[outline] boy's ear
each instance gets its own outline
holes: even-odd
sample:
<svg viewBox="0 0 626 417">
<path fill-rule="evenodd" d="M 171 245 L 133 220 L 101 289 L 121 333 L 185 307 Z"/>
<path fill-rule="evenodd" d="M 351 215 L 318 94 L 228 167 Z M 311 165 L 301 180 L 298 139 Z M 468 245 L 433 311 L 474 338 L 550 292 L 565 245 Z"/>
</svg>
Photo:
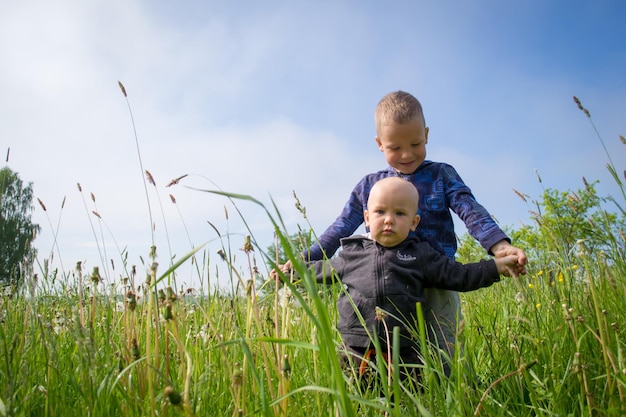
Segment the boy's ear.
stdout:
<svg viewBox="0 0 626 417">
<path fill-rule="evenodd" d="M 369 215 L 368 210 L 365 210 L 364 213 L 365 226 L 368 227 L 369 227 Z"/>
<path fill-rule="evenodd" d="M 380 151 L 383 151 L 383 148 L 382 143 L 379 137 L 377 136 L 376 135 L 375 140 L 377 145 Z"/>
<path fill-rule="evenodd" d="M 421 219 L 419 215 L 416 214 L 412 222 L 411 229 L 411 231 L 415 231 Z"/>
<path fill-rule="evenodd" d="M 425 127 L 425 142 L 423 143 L 427 144 L 428 143 L 428 139 L 429 129 L 428 127 Z"/>
</svg>

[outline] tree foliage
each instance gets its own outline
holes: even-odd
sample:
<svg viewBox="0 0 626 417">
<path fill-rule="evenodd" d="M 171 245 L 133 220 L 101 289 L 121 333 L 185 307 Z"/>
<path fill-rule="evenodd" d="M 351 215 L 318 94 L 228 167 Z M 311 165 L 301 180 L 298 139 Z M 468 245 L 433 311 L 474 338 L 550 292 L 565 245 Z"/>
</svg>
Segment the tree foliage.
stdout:
<svg viewBox="0 0 626 417">
<path fill-rule="evenodd" d="M 626 255 L 626 249 L 624 232 L 626 228 L 626 214 L 613 198 L 598 196 L 594 184 L 585 182 L 584 188 L 574 191 L 560 191 L 553 189 L 545 189 L 540 200 L 534 202 L 533 210 L 530 209 L 531 223 L 508 233 L 515 246 L 523 249 L 531 262 L 550 267 L 548 259 L 559 259 L 569 262 L 583 251 L 590 253 L 603 254 L 612 262 L 621 262 Z M 471 262 L 486 257 L 486 253 L 475 240 L 466 234 L 461 238 L 456 260 L 463 262 Z"/>
<path fill-rule="evenodd" d="M 610 206 L 615 200 L 598 196 L 595 187 L 595 183 L 585 183 L 585 187 L 576 191 L 569 191 L 563 192 L 547 188 L 543 193 L 542 200 L 536 203 L 537 210 L 531 212 L 535 223 L 513 232 L 511 236 L 516 243 L 525 249 L 528 255 L 535 259 L 540 260 L 548 255 L 546 251 L 553 252 L 565 260 L 570 260 L 582 251 L 587 251 L 593 253 L 618 254 L 624 255 L 624 233 L 626 222 L 626 217 L 619 206 Z"/>
<path fill-rule="evenodd" d="M 32 183 L 24 184 L 19 175 L 7 167 L 0 169 L 0 284 L 18 284 L 21 280 L 23 274 L 31 270 L 36 253 L 33 243 L 40 229 L 39 225 L 33 223 L 31 217 L 33 209 L 32 200 L 33 196 Z"/>
</svg>

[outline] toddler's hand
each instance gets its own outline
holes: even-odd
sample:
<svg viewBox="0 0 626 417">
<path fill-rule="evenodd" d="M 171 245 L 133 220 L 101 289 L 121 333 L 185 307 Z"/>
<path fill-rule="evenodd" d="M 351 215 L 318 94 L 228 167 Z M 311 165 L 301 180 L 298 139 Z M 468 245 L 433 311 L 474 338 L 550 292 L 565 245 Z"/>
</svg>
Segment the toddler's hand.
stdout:
<svg viewBox="0 0 626 417">
<path fill-rule="evenodd" d="M 520 265 L 518 255 L 508 255 L 495 258 L 495 261 L 498 272 L 502 275 L 509 277 L 516 277 L 523 272 L 525 273 L 524 267 Z"/>
</svg>

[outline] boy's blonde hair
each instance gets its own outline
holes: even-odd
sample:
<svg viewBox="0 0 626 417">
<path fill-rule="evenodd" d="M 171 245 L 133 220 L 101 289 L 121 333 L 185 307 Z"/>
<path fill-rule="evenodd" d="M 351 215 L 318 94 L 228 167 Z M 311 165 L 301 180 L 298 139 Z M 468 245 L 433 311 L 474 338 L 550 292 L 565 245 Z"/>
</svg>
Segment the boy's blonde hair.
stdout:
<svg viewBox="0 0 626 417">
<path fill-rule="evenodd" d="M 384 125 L 390 123 L 404 124 L 412 120 L 417 117 L 421 117 L 426 127 L 423 111 L 420 101 L 409 93 L 402 91 L 397 91 L 388 94 L 383 97 L 378 104 L 375 111 L 375 121 L 377 134 L 380 134 L 380 128 Z"/>
</svg>

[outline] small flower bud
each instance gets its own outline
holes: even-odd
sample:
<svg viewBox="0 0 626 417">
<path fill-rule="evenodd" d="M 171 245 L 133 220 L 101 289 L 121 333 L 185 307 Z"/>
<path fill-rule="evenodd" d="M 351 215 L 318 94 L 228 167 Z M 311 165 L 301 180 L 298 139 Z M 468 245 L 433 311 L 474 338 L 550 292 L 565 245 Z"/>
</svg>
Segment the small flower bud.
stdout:
<svg viewBox="0 0 626 417">
<path fill-rule="evenodd" d="M 282 362 L 282 372 L 283 376 L 288 377 L 286 378 L 290 377 L 291 373 L 291 366 L 289 360 L 289 358 L 287 354 L 286 353 L 283 357 Z"/>
<path fill-rule="evenodd" d="M 179 405 L 182 401 L 182 395 L 171 386 L 167 386 L 164 390 L 164 393 L 167 398 L 172 405 Z"/>
</svg>

